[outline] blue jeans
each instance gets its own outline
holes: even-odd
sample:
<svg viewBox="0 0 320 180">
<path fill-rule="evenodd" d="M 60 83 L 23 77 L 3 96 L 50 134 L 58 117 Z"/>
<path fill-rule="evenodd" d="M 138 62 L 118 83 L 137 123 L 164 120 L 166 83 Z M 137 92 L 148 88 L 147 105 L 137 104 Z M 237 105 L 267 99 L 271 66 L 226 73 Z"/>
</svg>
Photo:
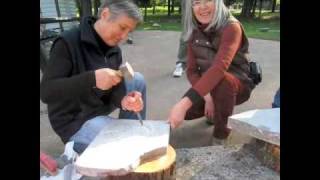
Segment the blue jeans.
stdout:
<svg viewBox="0 0 320 180">
<path fill-rule="evenodd" d="M 272 108 L 280 108 L 280 88 L 279 88 L 276 93 L 274 97 L 274 100 L 272 104 Z"/>
<path fill-rule="evenodd" d="M 96 136 L 96 135 L 111 121 L 115 119 L 109 116 L 98 116 L 96 117 L 91 119 L 85 122 L 82 126 L 79 131 L 78 131 L 71 137 L 69 141 L 74 141 L 74 146 L 73 148 L 77 153 L 81 154 L 93 140 Z M 137 91 L 141 92 L 144 104 L 144 109 L 140 112 L 143 119 L 147 118 L 146 117 L 146 84 L 143 76 L 141 73 L 135 72 L 133 80 L 126 82 L 125 81 L 126 88 L 128 93 L 132 91 Z M 119 115 L 119 119 L 138 119 L 136 113 L 128 111 L 125 111 L 121 109 Z"/>
</svg>

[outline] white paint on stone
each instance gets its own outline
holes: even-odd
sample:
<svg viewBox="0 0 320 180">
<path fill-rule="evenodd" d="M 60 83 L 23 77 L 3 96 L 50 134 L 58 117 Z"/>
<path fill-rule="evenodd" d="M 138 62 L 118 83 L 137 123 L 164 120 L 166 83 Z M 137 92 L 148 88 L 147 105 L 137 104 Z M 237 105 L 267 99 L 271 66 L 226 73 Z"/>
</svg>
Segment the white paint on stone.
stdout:
<svg viewBox="0 0 320 180">
<path fill-rule="evenodd" d="M 162 154 L 166 154 L 166 149 L 169 143 L 169 138 L 170 128 L 169 124 L 164 121 L 144 120 L 143 126 L 136 120 L 116 120 L 110 122 L 97 136 L 94 140 L 77 160 L 75 164 L 77 169 L 81 174 L 89 176 L 123 175 L 132 171 L 139 166 L 142 156 L 147 154 L 149 159 L 152 156 L 159 156 L 159 149 Z"/>
</svg>

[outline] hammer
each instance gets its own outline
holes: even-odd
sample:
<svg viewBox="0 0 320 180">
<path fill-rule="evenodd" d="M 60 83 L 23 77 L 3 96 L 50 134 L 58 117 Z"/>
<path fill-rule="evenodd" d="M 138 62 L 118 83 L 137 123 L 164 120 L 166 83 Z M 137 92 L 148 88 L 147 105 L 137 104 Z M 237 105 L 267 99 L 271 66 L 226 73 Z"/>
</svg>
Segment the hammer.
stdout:
<svg viewBox="0 0 320 180">
<path fill-rule="evenodd" d="M 134 71 L 131 65 L 127 62 L 121 65 L 120 66 L 118 71 L 116 71 L 119 76 L 124 78 L 127 81 L 129 81 L 133 79 L 134 75 Z M 142 125 L 143 125 L 142 118 L 140 112 L 138 112 L 136 113 L 141 124 Z"/>
<path fill-rule="evenodd" d="M 129 81 L 133 79 L 134 75 L 134 71 L 131 65 L 127 62 L 121 65 L 120 66 L 118 71 L 116 71 L 117 75 L 124 78 L 124 79 Z"/>
</svg>

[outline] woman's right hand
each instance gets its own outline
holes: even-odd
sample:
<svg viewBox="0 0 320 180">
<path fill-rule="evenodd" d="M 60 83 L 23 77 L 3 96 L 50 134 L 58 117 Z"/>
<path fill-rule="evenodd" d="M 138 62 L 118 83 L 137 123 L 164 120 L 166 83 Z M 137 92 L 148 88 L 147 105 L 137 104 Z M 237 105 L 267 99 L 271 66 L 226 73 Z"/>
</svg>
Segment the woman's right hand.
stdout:
<svg viewBox="0 0 320 180">
<path fill-rule="evenodd" d="M 99 89 L 103 90 L 107 90 L 111 88 L 111 87 L 116 85 L 121 81 L 121 77 L 117 74 L 117 71 L 109 68 L 103 68 L 95 71 L 96 87 Z"/>
<path fill-rule="evenodd" d="M 172 128 L 176 128 L 181 125 L 181 124 L 185 118 L 187 111 L 192 105 L 192 103 L 189 98 L 185 97 L 179 101 L 179 102 L 175 104 L 171 110 L 169 115 L 168 120 Z"/>
</svg>

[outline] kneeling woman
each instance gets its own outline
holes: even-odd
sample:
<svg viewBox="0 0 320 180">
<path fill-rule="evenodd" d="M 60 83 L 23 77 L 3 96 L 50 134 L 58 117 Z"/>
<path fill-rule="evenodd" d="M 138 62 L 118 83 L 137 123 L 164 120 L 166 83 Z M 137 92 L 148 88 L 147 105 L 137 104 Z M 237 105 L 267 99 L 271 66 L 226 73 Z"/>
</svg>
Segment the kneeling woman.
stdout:
<svg viewBox="0 0 320 180">
<path fill-rule="evenodd" d="M 219 139 L 224 139 L 228 137 L 230 130 L 227 125 L 228 118 L 233 112 L 234 106 L 242 103 L 248 100 L 252 91 L 255 86 L 252 80 L 249 76 L 248 40 L 240 22 L 234 18 L 224 4 L 222 0 L 186 0 L 186 15 L 184 24 L 185 32 L 185 38 L 188 42 L 187 67 L 187 77 L 192 87 L 187 91 L 182 99 L 172 108 L 168 118 L 172 127 L 176 128 L 182 123 L 184 119 L 189 120 L 199 118 L 205 116 L 214 123 L 214 131 L 213 136 Z"/>
</svg>

